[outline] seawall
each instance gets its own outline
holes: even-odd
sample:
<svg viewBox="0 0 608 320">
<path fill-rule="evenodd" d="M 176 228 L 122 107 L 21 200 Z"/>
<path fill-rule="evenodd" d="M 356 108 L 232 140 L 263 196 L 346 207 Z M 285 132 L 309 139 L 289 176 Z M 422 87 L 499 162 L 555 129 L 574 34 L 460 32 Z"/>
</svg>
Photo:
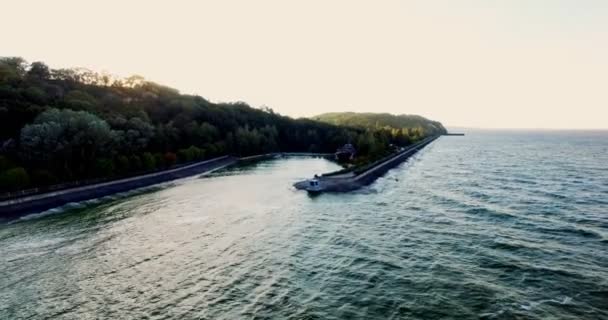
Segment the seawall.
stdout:
<svg viewBox="0 0 608 320">
<path fill-rule="evenodd" d="M 239 162 L 252 162 L 270 159 L 283 156 L 291 157 L 295 156 L 316 157 L 329 157 L 334 154 L 310 153 L 285 153 L 277 152 L 240 158 L 229 156 L 224 156 L 172 169 L 133 177 L 76 187 L 0 201 L 0 218 L 17 217 L 26 214 L 38 212 L 61 206 L 69 203 L 89 200 L 169 181 L 194 175 L 211 172 Z"/>
<path fill-rule="evenodd" d="M 143 187 L 216 170 L 228 166 L 237 162 L 239 158 L 228 156 L 224 156 L 172 169 L 139 176 L 90 185 L 30 196 L 8 200 L 0 202 L 0 217 L 7 217 L 18 216 L 31 213 L 38 212 L 70 203 L 88 200 Z"/>
<path fill-rule="evenodd" d="M 431 137 L 415 145 L 384 161 L 364 172 L 356 176 L 354 180 L 361 185 L 367 185 L 371 183 L 391 169 L 398 165 L 438 138 L 440 136 L 434 136 L 436 137 Z"/>
</svg>

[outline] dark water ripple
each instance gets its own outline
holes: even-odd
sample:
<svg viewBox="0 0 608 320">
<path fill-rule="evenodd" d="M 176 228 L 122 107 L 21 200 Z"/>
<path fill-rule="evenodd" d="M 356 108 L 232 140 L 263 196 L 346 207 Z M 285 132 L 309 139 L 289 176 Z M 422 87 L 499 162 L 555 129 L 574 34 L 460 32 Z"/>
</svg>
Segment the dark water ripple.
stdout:
<svg viewBox="0 0 608 320">
<path fill-rule="evenodd" d="M 331 170 L 336 165 L 320 159 L 283 159 L 222 171 L 205 178 L 191 178 L 147 190 L 50 211 L 0 225 L 0 319 L 244 319 L 582 319 L 608 319 L 608 133 L 600 132 L 474 132 L 464 137 L 443 137 L 366 189 L 350 194 L 330 194 L 312 198 L 289 187 L 291 183 L 315 173 Z"/>
</svg>

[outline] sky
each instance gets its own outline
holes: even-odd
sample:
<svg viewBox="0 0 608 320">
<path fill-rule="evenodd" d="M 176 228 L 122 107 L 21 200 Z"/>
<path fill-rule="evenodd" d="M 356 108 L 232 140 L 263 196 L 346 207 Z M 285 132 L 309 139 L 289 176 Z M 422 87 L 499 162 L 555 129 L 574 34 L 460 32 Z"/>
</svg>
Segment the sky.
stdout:
<svg viewBox="0 0 608 320">
<path fill-rule="evenodd" d="M 300 117 L 335 111 L 386 112 L 397 114 L 419 114 L 441 122 L 449 127 L 508 128 L 543 128 L 608 129 L 608 0 L 408 0 L 395 1 L 319 0 L 296 1 L 282 0 L 160 1 L 0 0 L 1 56 L 20 56 L 30 61 L 44 61 L 53 68 L 82 67 L 124 76 L 139 74 L 149 80 L 179 89 L 183 93 L 198 94 L 212 101 L 244 101 L 255 107 L 267 106 L 284 115 Z"/>
</svg>

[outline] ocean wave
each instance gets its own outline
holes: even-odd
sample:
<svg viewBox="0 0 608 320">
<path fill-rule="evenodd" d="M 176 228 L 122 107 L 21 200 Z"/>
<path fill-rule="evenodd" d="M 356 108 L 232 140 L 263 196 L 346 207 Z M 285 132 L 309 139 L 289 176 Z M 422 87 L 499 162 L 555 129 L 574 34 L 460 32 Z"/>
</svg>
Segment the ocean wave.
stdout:
<svg viewBox="0 0 608 320">
<path fill-rule="evenodd" d="M 603 238 L 601 234 L 593 230 L 583 228 L 575 227 L 538 227 L 538 231 L 539 231 L 545 234 L 549 234 L 563 236 L 577 236 L 585 238 L 599 239 Z"/>
</svg>

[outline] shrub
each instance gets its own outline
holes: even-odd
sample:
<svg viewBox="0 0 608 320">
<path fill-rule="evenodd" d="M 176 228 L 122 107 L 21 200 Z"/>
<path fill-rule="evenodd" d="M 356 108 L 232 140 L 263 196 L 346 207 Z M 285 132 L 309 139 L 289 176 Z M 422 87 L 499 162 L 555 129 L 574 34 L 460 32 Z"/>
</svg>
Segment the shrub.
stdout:
<svg viewBox="0 0 608 320">
<path fill-rule="evenodd" d="M 192 160 L 201 160 L 204 158 L 204 154 L 205 154 L 204 150 L 195 146 L 190 146 L 192 147 L 188 148 L 190 155 L 191 153 Z"/>
<path fill-rule="evenodd" d="M 199 160 L 203 158 L 204 156 L 204 151 L 201 149 L 195 146 L 190 146 L 189 148 L 185 149 L 180 149 L 178 152 L 178 158 L 180 162 L 189 162 Z"/>
<path fill-rule="evenodd" d="M 4 171 L 0 176 L 0 188 L 9 190 L 13 190 L 22 189 L 28 186 L 30 182 L 29 176 L 26 170 L 22 167 L 17 167 Z"/>
<path fill-rule="evenodd" d="M 150 153 L 149 152 L 145 152 L 142 156 L 142 161 L 143 169 L 146 170 L 154 170 L 156 167 L 156 160 L 154 156 Z"/>
<path fill-rule="evenodd" d="M 95 167 L 96 175 L 101 176 L 110 176 L 114 175 L 115 171 L 115 168 L 114 163 L 111 159 L 102 158 L 96 160 Z"/>
<path fill-rule="evenodd" d="M 227 152 L 227 146 L 226 142 L 222 141 L 211 144 L 208 150 L 204 155 L 207 157 L 223 155 Z"/>
</svg>

